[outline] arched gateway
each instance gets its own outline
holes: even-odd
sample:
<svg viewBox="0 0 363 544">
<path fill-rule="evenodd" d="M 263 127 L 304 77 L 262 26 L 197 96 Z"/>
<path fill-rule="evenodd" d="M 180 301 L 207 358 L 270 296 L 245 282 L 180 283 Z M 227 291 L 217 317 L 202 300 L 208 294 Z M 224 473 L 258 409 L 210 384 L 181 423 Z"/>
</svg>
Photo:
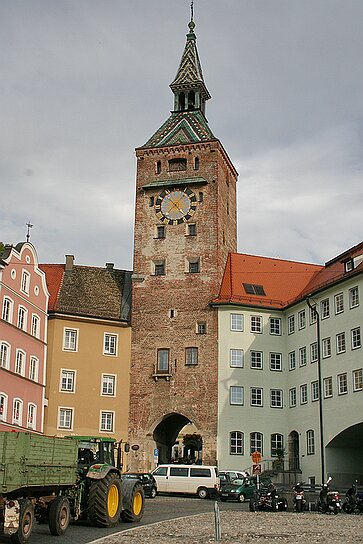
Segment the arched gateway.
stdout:
<svg viewBox="0 0 363 544">
<path fill-rule="evenodd" d="M 196 45 L 195 25 L 193 19 L 189 24 L 186 44 L 176 76 L 170 87 L 174 95 L 174 111 L 158 131 L 141 147 L 136 150 L 137 166 L 132 303 L 132 355 L 130 385 L 129 443 L 139 445 L 139 450 L 131 450 L 128 461 L 131 470 L 148 470 L 154 461 L 154 450 L 159 450 L 160 460 L 169 460 L 171 447 L 180 429 L 188 421 L 198 422 L 198 429 L 203 438 L 203 462 L 210 464 L 216 463 L 218 379 L 218 338 L 217 311 L 209 303 L 218 295 L 228 253 L 236 251 L 236 185 L 237 173 L 223 147 L 210 130 L 205 115 L 205 104 L 210 96 L 204 81 Z"/>
<path fill-rule="evenodd" d="M 330 440 L 325 449 L 326 455 L 326 464 L 327 472 L 333 479 L 334 485 L 348 486 L 357 479 L 360 485 L 363 485 L 363 421 L 345 429 Z"/>
</svg>

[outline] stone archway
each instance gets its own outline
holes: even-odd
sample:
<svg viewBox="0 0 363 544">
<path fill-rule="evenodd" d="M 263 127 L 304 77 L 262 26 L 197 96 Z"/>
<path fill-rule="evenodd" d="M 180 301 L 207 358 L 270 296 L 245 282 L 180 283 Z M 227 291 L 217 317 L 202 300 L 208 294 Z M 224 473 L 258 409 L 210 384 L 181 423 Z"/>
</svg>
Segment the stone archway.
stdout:
<svg viewBox="0 0 363 544">
<path fill-rule="evenodd" d="M 363 469 L 362 465 L 363 451 L 363 421 L 345 429 L 330 440 L 326 446 L 326 470 L 328 475 L 332 476 L 335 486 L 350 486 L 353 481 L 358 480 L 359 485 L 363 485 Z"/>
<path fill-rule="evenodd" d="M 165 415 L 155 427 L 153 433 L 153 438 L 159 453 L 158 463 L 170 463 L 172 459 L 172 448 L 182 428 L 189 423 L 191 423 L 190 419 L 183 415 L 178 413 L 173 413 Z"/>
</svg>

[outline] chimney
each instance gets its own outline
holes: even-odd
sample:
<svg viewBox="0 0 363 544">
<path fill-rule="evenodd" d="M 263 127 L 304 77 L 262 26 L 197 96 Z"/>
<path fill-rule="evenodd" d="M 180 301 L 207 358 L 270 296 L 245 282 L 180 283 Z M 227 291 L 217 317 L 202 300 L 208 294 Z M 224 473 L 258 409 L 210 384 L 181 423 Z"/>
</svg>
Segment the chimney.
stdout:
<svg viewBox="0 0 363 544">
<path fill-rule="evenodd" d="M 106 263 L 106 269 L 109 270 L 113 270 L 114 266 L 114 263 Z"/>
<path fill-rule="evenodd" d="M 74 255 L 66 255 L 65 272 L 69 272 L 72 271 L 74 262 Z"/>
</svg>

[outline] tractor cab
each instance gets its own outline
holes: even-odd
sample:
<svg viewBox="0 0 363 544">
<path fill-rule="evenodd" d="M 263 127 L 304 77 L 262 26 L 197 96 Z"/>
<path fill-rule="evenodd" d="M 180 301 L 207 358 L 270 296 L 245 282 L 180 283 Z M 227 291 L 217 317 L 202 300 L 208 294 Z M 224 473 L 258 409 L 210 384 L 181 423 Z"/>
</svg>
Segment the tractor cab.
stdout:
<svg viewBox="0 0 363 544">
<path fill-rule="evenodd" d="M 115 453 L 117 450 L 117 445 L 115 440 L 107 437 L 80 437 L 78 436 L 73 438 L 78 441 L 78 462 L 79 468 L 83 469 L 88 468 L 94 465 L 106 465 L 114 467 L 116 466 L 115 457 Z"/>
</svg>

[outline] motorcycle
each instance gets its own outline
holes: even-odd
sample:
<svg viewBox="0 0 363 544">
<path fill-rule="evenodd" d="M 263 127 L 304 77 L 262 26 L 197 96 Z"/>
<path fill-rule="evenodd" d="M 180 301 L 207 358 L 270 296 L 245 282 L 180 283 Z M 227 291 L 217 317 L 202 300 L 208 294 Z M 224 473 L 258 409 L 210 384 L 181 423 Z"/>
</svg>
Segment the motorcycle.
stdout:
<svg viewBox="0 0 363 544">
<path fill-rule="evenodd" d="M 345 500 L 342 506 L 343 511 L 348 514 L 358 513 L 363 513 L 363 493 L 357 491 L 357 485 L 355 482 L 346 494 Z"/>
<path fill-rule="evenodd" d="M 294 486 L 294 496 L 293 503 L 295 511 L 299 513 L 303 511 L 305 507 L 306 503 L 305 497 L 304 490 L 301 485 L 299 483 Z"/>
<path fill-rule="evenodd" d="M 249 506 L 250 511 L 269 511 L 273 512 L 282 511 L 286 511 L 288 507 L 287 501 L 285 498 L 279 497 L 277 490 L 274 488 L 269 488 L 268 490 L 260 489 L 260 491 L 256 493 L 253 498 L 251 498 Z"/>
<path fill-rule="evenodd" d="M 317 511 L 328 514 L 338 514 L 342 509 L 340 497 L 338 491 L 331 491 L 329 486 L 331 479 L 330 477 L 327 482 L 323 484 L 320 492 L 319 497 L 317 504 Z"/>
</svg>

